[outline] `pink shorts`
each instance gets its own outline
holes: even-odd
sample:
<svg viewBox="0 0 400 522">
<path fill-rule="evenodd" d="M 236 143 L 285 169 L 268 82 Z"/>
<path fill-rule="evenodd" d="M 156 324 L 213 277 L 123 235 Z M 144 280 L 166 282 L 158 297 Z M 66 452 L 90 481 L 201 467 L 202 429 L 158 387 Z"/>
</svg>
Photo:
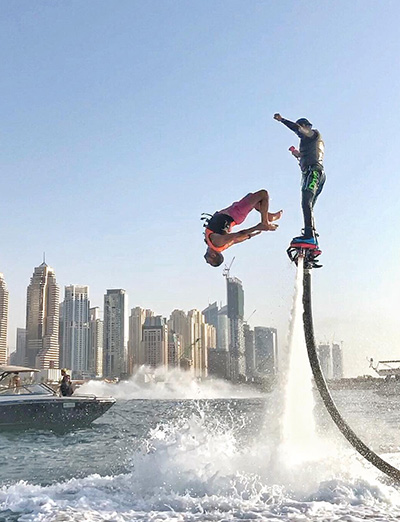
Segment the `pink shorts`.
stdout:
<svg viewBox="0 0 400 522">
<path fill-rule="evenodd" d="M 223 213 L 228 215 L 232 217 L 236 224 L 241 224 L 245 220 L 248 215 L 254 208 L 255 204 L 253 198 L 252 200 L 253 193 L 249 193 L 243 198 L 239 201 L 234 203 L 227 208 L 219 211 L 219 213 Z"/>
</svg>

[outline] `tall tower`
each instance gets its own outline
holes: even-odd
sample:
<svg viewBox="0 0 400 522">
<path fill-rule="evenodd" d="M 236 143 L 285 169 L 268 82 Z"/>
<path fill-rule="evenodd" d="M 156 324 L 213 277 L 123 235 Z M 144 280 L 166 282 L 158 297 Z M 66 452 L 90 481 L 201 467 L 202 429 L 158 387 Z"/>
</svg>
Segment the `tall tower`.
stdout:
<svg viewBox="0 0 400 522">
<path fill-rule="evenodd" d="M 211 348 L 216 349 L 216 332 L 215 327 L 205 322 L 205 317 L 199 310 L 193 309 L 188 312 L 189 328 L 189 356 L 193 362 L 193 366 L 194 376 L 204 378 L 208 376 L 208 350 Z"/>
<path fill-rule="evenodd" d="M 26 338 L 26 357 L 28 366 L 35 367 L 39 369 L 58 368 L 59 364 L 59 341 L 58 337 L 59 329 L 59 288 L 56 281 L 54 270 L 44 262 L 40 266 L 35 268 L 27 289 Z"/>
<path fill-rule="evenodd" d="M 127 372 L 128 355 L 127 350 L 128 326 L 128 298 L 124 289 L 109 289 L 104 297 L 104 331 L 103 354 L 103 372 L 105 377 L 118 378 L 125 376 Z"/>
<path fill-rule="evenodd" d="M 245 350 L 243 326 L 244 308 L 244 293 L 242 283 L 239 279 L 228 276 L 226 277 L 227 285 L 227 303 L 229 323 L 229 350 L 231 358 L 231 379 L 236 381 L 246 376 L 245 359 Z"/>
<path fill-rule="evenodd" d="M 254 377 L 255 367 L 255 347 L 254 332 L 246 322 L 244 325 L 245 355 L 246 367 L 246 377 L 250 378 Z"/>
<path fill-rule="evenodd" d="M 175 334 L 178 334 L 182 336 L 182 352 L 184 356 L 187 350 L 188 351 L 190 343 L 189 322 L 188 316 L 185 312 L 181 310 L 175 309 L 170 315 L 168 322 L 168 326 L 170 331 Z"/>
<path fill-rule="evenodd" d="M 89 295 L 88 286 L 73 285 L 65 286 L 65 297 L 62 308 L 62 343 L 60 349 L 62 366 L 66 367 L 79 374 L 81 378 L 89 372 Z"/>
<path fill-rule="evenodd" d="M 8 320 L 8 309 L 9 293 L 2 273 L 0 273 L 0 364 L 6 364 L 8 357 L 7 342 Z"/>
<path fill-rule="evenodd" d="M 143 328 L 142 340 L 145 360 L 145 364 L 154 368 L 163 366 L 166 370 L 168 366 L 168 327 L 165 320 L 162 316 L 150 316 L 146 318 Z"/>
<path fill-rule="evenodd" d="M 342 348 L 340 344 L 334 343 L 332 346 L 332 361 L 333 379 L 339 379 L 343 378 L 343 357 Z"/>
<path fill-rule="evenodd" d="M 26 364 L 26 328 L 17 328 L 16 333 L 16 351 L 11 355 L 10 360 L 10 364 L 22 366 Z"/>
<path fill-rule="evenodd" d="M 131 308 L 131 314 L 129 317 L 129 330 L 128 353 L 128 373 L 132 374 L 134 368 L 145 364 L 145 357 L 142 340 L 142 329 L 146 319 L 146 317 L 153 317 L 154 313 L 150 310 L 139 307 Z"/>
<path fill-rule="evenodd" d="M 257 373 L 264 375 L 273 376 L 277 373 L 278 367 L 277 338 L 277 330 L 274 328 L 258 326 L 254 328 L 255 346 L 255 364 Z"/>
<path fill-rule="evenodd" d="M 326 380 L 332 378 L 332 353 L 330 344 L 319 344 L 317 348 L 317 352 L 322 372 Z"/>
<path fill-rule="evenodd" d="M 99 307 L 94 307 L 89 310 L 90 315 L 89 328 L 89 373 L 98 377 L 103 377 L 103 322 L 100 318 L 100 312 Z"/>
</svg>

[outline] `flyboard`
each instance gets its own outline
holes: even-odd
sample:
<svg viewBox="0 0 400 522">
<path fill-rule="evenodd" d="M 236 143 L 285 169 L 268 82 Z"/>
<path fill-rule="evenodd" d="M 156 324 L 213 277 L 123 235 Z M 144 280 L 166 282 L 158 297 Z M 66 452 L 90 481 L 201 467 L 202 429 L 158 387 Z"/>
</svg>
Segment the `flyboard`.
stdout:
<svg viewBox="0 0 400 522">
<path fill-rule="evenodd" d="M 318 243 L 315 240 L 308 243 L 295 238 L 291 243 L 287 251 L 289 259 L 297 264 L 300 257 L 303 259 L 304 274 L 303 281 L 303 321 L 306 345 L 310 364 L 315 383 L 325 406 L 336 425 L 347 440 L 356 450 L 361 455 L 374 466 L 391 478 L 400 482 L 400 471 L 380 457 L 373 451 L 359 438 L 342 417 L 331 396 L 321 369 L 317 353 L 314 332 L 312 312 L 311 285 L 311 269 L 321 267 L 317 258 L 321 253 Z"/>
</svg>

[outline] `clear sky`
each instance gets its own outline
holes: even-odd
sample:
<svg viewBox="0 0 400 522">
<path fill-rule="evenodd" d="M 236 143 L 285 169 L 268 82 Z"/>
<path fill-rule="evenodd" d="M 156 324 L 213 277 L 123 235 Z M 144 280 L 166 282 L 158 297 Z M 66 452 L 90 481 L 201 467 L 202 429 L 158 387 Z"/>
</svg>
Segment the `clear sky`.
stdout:
<svg viewBox="0 0 400 522">
<path fill-rule="evenodd" d="M 287 331 L 295 272 L 285 253 L 289 240 L 301 230 L 299 168 L 287 149 L 299 142 L 295 135 L 272 118 L 275 111 L 292 120 L 306 116 L 322 133 L 326 147 L 325 164 L 327 182 L 315 210 L 324 268 L 313 273 L 314 317 L 318 341 L 343 341 L 347 376 L 368 373 L 367 358 L 400 358 L 399 296 L 400 292 L 399 188 L 400 4 L 397 0 L 279 0 L 84 0 L 19 0 L 0 3 L 1 116 L 0 125 L 1 191 L 0 215 L 1 231 L 0 266 L 10 291 L 10 348 L 15 347 L 15 327 L 25 327 L 26 288 L 35 266 L 40 264 L 45 250 L 47 263 L 54 268 L 62 292 L 66 284 L 89 284 L 92 305 L 102 307 L 106 288 L 124 288 L 128 291 L 130 306 L 142 306 L 166 316 L 174 309 L 205 308 L 209 302 L 226 300 L 222 270 L 206 266 L 200 214 L 224 208 L 250 191 L 265 188 L 271 193 L 271 210 L 285 209 L 279 228 L 226 251 L 228 264 L 235 255 L 231 273 L 244 282 L 246 315 L 257 309 L 249 324 L 278 327 L 282 343 Z M 253 226 L 259 217 L 251 215 L 246 223 Z"/>
</svg>

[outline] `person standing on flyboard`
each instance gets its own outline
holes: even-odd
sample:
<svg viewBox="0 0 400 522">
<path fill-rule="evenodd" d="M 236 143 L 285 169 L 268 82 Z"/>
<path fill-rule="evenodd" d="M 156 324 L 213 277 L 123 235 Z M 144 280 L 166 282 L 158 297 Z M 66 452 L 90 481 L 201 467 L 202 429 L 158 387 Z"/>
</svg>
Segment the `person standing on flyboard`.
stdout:
<svg viewBox="0 0 400 522">
<path fill-rule="evenodd" d="M 279 113 L 275 113 L 273 118 L 282 123 L 298 135 L 300 139 L 299 150 L 292 146 L 289 149 L 294 157 L 298 159 L 302 175 L 301 189 L 302 197 L 302 207 L 304 222 L 304 227 L 303 234 L 293 240 L 303 241 L 312 244 L 317 244 L 317 235 L 315 225 L 313 210 L 317 199 L 323 188 L 326 178 L 323 165 L 324 151 L 324 143 L 320 133 L 317 129 L 313 129 L 311 123 L 305 118 L 300 118 L 295 122 L 285 119 Z"/>
</svg>

